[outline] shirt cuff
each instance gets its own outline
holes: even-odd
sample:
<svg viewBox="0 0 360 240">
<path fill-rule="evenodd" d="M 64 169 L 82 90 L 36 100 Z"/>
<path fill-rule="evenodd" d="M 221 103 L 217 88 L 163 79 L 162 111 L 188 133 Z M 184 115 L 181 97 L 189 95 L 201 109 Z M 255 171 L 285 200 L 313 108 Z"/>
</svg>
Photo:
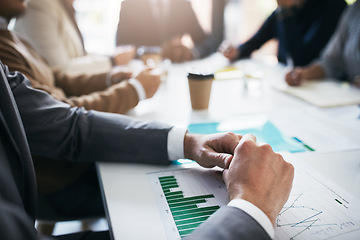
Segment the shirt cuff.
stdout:
<svg viewBox="0 0 360 240">
<path fill-rule="evenodd" d="M 245 200 L 241 199 L 234 199 L 228 203 L 228 206 L 239 208 L 245 212 L 257 221 L 264 229 L 272 239 L 273 239 L 275 235 L 275 231 L 273 226 L 270 220 L 263 211 L 251 203 Z"/>
<path fill-rule="evenodd" d="M 130 80 L 129 78 L 129 84 L 130 84 L 135 88 L 139 98 L 139 101 L 146 99 L 146 93 L 142 84 L 136 79 L 135 78 L 131 78 Z"/>
<path fill-rule="evenodd" d="M 183 128 L 178 128 L 174 127 L 169 131 L 167 143 L 168 155 L 170 161 L 172 161 L 185 158 L 184 157 L 184 138 L 187 130 Z"/>
</svg>

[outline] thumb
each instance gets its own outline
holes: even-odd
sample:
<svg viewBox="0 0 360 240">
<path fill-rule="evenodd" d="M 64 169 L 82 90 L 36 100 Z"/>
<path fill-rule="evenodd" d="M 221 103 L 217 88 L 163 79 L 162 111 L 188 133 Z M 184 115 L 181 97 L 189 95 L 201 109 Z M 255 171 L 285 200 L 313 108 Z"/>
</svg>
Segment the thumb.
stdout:
<svg viewBox="0 0 360 240">
<path fill-rule="evenodd" d="M 233 157 L 231 154 L 214 152 L 215 151 L 209 151 L 208 154 L 208 156 L 206 157 L 208 160 L 205 167 L 209 167 L 218 166 L 225 169 L 226 168 L 228 168 Z"/>
</svg>

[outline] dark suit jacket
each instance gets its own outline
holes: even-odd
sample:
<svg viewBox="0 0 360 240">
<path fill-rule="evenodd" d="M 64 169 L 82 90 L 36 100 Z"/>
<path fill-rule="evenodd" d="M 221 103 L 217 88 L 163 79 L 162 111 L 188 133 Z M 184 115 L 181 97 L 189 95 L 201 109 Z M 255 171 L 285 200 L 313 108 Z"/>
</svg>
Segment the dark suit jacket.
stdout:
<svg viewBox="0 0 360 240">
<path fill-rule="evenodd" d="M 221 208 L 216 212 L 205 222 L 198 227 L 186 240 L 204 240 L 202 239 L 211 240 L 269 240 L 271 239 L 264 229 L 250 216 L 243 211 L 239 209 L 232 207 L 226 207 Z"/>
<path fill-rule="evenodd" d="M 255 50 L 259 48 L 269 40 L 274 38 L 279 41 L 278 54 L 277 54 L 279 62 L 286 63 L 289 56 L 292 60 L 295 66 L 304 66 L 309 64 L 314 60 L 318 58 L 322 50 L 326 45 L 336 28 L 339 19 L 347 4 L 344 0 L 307 0 L 300 9 L 294 9 L 293 15 L 283 18 L 280 11 L 277 9 L 270 15 L 255 35 L 247 41 L 239 46 L 240 55 L 239 58 L 247 58 Z"/>
<path fill-rule="evenodd" d="M 0 62 L 0 220 L 0 239 L 40 239 L 34 227 L 36 215 L 36 181 L 30 151 L 50 158 L 65 159 L 82 162 L 91 161 L 135 162 L 158 163 L 168 163 L 167 144 L 168 126 L 155 123 L 143 123 L 124 116 L 93 111 L 86 111 L 80 108 L 72 108 L 66 104 L 55 100 L 45 92 L 31 88 L 28 80 L 20 73 L 10 73 L 6 67 Z M 244 236 L 242 239 L 266 238 L 266 233 L 252 218 L 240 210 L 228 207 L 224 207 L 213 216 L 194 233 L 193 239 L 238 239 Z"/>
<path fill-rule="evenodd" d="M 133 44 L 138 46 L 142 45 L 149 46 L 160 46 L 165 42 L 177 35 L 189 34 L 192 38 L 201 56 L 205 56 L 215 49 L 211 49 L 211 47 L 207 37 L 200 25 L 189 1 L 183 0 L 171 0 L 169 12 L 167 19 L 164 20 L 166 27 L 163 35 L 161 34 L 159 21 L 153 16 L 149 0 L 127 0 L 122 2 L 116 38 L 117 45 L 126 44 Z"/>
<path fill-rule="evenodd" d="M 0 184 L 0 239 L 35 239 L 37 234 L 34 225 L 36 214 L 36 184 L 34 170 L 30 152 L 53 159 L 66 159 L 70 161 L 81 162 L 107 161 L 114 162 L 139 162 L 165 164 L 169 163 L 167 151 L 167 137 L 170 127 L 166 125 L 157 123 L 145 123 L 117 114 L 110 114 L 93 111 L 86 111 L 81 108 L 72 108 L 67 104 L 55 100 L 45 92 L 31 88 L 29 81 L 20 73 L 11 73 L 0 62 Z"/>
</svg>

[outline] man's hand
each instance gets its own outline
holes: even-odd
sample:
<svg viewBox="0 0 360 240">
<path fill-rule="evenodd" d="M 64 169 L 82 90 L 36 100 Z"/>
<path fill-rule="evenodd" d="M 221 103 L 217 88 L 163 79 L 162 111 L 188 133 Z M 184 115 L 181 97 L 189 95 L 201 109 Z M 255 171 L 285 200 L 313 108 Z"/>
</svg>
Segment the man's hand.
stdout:
<svg viewBox="0 0 360 240">
<path fill-rule="evenodd" d="M 235 150 L 235 153 L 228 170 L 224 170 L 223 177 L 227 186 L 230 200 L 238 198 L 251 202 L 265 213 L 275 227 L 276 218 L 289 196 L 292 185 L 294 174 L 294 169 L 292 165 L 284 160 L 281 155 L 274 153 L 268 144 L 261 145 L 257 144 L 254 136 L 248 134 L 243 136 Z"/>
<path fill-rule="evenodd" d="M 115 52 L 113 56 L 112 57 L 115 65 L 125 65 L 127 64 L 135 57 L 136 49 L 134 46 L 130 45 L 124 45 L 122 46 L 118 46 L 115 50 Z"/>
<path fill-rule="evenodd" d="M 141 72 L 136 78 L 142 85 L 144 89 L 146 94 L 146 98 L 151 98 L 156 92 L 160 85 L 161 81 L 161 75 L 150 69 L 149 69 Z"/>
<path fill-rule="evenodd" d="M 196 161 L 200 165 L 204 167 L 210 168 L 216 166 L 223 168 L 227 168 L 232 160 L 234 151 L 242 136 L 240 135 L 229 132 L 230 133 L 221 133 L 208 135 L 192 134 L 186 133 L 184 141 L 184 152 L 185 158 L 191 159 Z"/>
<path fill-rule="evenodd" d="M 110 81 L 108 84 L 109 86 L 120 82 L 123 80 L 128 79 L 130 79 L 132 75 L 132 72 L 130 68 L 123 66 L 117 66 L 113 68 L 112 68 L 110 72 L 109 71 L 110 77 Z"/>
<path fill-rule="evenodd" d="M 225 41 L 219 46 L 218 51 L 219 52 L 223 54 L 223 55 L 231 61 L 235 61 L 238 58 L 239 54 L 238 49 L 231 44 L 230 42 L 226 41 Z"/>
</svg>

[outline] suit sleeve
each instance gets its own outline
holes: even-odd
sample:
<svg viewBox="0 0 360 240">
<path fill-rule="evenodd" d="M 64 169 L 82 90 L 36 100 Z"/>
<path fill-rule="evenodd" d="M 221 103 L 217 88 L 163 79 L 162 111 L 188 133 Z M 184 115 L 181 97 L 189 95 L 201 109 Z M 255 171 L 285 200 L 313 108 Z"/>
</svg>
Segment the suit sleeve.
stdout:
<svg viewBox="0 0 360 240">
<path fill-rule="evenodd" d="M 0 234 L 0 239 L 7 239 L 28 240 L 32 239 L 43 240 L 49 239 L 51 238 L 40 237 L 37 233 L 32 223 L 33 223 L 29 218 L 23 209 L 21 209 L 16 205 L 4 200 L 0 194 L 0 223 L 1 227 Z"/>
<path fill-rule="evenodd" d="M 86 109 L 117 113 L 124 113 L 135 107 L 140 101 L 136 90 L 129 82 L 125 80 L 110 87 L 106 87 L 106 74 L 99 74 L 71 76 L 68 75 L 62 71 L 53 70 L 55 77 L 57 86 L 61 88 L 68 97 L 66 102 L 79 107 L 83 107 Z"/>
<path fill-rule="evenodd" d="M 23 122 L 32 154 L 46 157 L 54 159 L 65 159 L 76 162 L 105 162 L 133 162 L 164 164 L 168 164 L 167 139 L 170 126 L 154 122 L 146 122 L 138 121 L 123 115 L 99 112 L 95 111 L 87 111 L 82 108 L 76 107 L 70 107 L 70 105 L 55 100 L 45 92 L 32 88 L 29 81 L 22 74 L 15 72 L 8 75 L 10 85 Z"/>
<path fill-rule="evenodd" d="M 266 20 L 259 30 L 247 41 L 239 46 L 238 48 L 240 53 L 238 57 L 240 59 L 249 57 L 253 51 L 259 49 L 262 45 L 275 36 L 276 22 L 276 12 L 274 11 Z"/>
<path fill-rule="evenodd" d="M 243 211 L 239 209 L 234 207 L 224 206 L 216 212 L 205 222 L 198 227 L 186 240 L 199 239 L 215 240 L 219 239 L 226 240 L 238 239 L 247 240 L 269 240 L 271 239 L 264 229 L 254 219 Z"/>
</svg>

